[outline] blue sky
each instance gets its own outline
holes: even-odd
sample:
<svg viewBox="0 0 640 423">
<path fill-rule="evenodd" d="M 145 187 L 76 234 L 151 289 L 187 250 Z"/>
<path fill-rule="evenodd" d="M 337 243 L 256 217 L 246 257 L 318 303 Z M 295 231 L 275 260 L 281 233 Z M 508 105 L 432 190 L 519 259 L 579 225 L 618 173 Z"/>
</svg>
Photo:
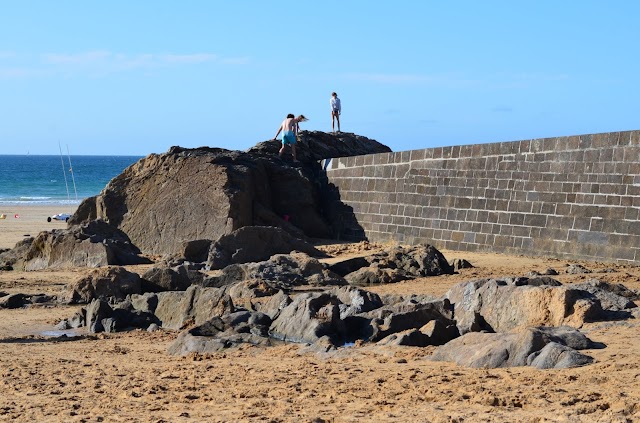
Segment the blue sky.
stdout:
<svg viewBox="0 0 640 423">
<path fill-rule="evenodd" d="M 310 119 L 302 129 L 331 131 L 329 100 L 331 91 L 337 91 L 343 103 L 342 129 L 375 139 L 397 151 L 440 146 L 504 141 L 577 134 L 639 129 L 640 59 L 638 53 L 640 1 L 409 1 L 379 2 L 354 0 L 313 2 L 301 1 L 91 1 L 59 1 L 3 2 L 0 19 L 0 154 L 58 154 L 58 141 L 73 154 L 141 155 L 165 152 L 172 144 L 187 147 L 209 146 L 243 150 L 273 137 L 286 113 L 303 113 Z"/>
</svg>

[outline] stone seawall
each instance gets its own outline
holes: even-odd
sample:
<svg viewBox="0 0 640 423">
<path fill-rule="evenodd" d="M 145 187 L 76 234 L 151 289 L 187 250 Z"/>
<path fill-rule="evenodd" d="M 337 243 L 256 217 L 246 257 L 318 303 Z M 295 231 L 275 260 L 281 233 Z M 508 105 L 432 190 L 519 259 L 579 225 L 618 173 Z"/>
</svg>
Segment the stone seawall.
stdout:
<svg viewBox="0 0 640 423">
<path fill-rule="evenodd" d="M 640 264 L 640 131 L 618 132 L 484 144 L 445 147 L 333 159 L 326 170 L 331 193 L 328 206 L 334 210 L 332 218 L 342 239 L 400 242 L 410 244 L 425 242 L 440 248 L 465 251 L 483 251 Z"/>
</svg>

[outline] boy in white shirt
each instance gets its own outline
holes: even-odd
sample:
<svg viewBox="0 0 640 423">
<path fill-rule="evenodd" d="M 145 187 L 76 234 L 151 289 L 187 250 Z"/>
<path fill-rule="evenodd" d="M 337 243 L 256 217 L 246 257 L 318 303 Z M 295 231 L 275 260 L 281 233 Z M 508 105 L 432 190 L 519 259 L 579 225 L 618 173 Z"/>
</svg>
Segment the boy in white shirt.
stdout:
<svg viewBox="0 0 640 423">
<path fill-rule="evenodd" d="M 335 132 L 335 122 L 337 119 L 338 131 L 340 133 L 340 119 L 339 117 L 341 113 L 341 104 L 340 100 L 337 96 L 337 92 L 333 92 L 331 97 L 330 102 L 332 121 L 332 131 Z"/>
</svg>

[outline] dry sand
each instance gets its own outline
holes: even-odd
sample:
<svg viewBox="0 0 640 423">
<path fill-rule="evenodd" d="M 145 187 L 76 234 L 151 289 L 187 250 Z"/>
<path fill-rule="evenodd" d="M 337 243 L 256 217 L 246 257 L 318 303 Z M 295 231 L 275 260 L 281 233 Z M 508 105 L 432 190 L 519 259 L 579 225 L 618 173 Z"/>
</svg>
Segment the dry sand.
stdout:
<svg viewBox="0 0 640 423">
<path fill-rule="evenodd" d="M 465 368 L 427 360 L 434 348 L 374 348 L 362 345 L 344 349 L 334 358 L 301 353 L 298 345 L 286 345 L 264 349 L 251 346 L 219 354 L 178 357 L 166 355 L 166 349 L 178 333 L 134 331 L 128 333 L 89 335 L 68 339 L 45 336 L 61 318 L 70 317 L 79 307 L 35 307 L 15 310 L 0 309 L 0 421 L 175 422 L 253 421 L 330 422 L 368 421 L 457 422 L 617 422 L 640 421 L 640 326 L 636 320 L 591 324 L 583 329 L 592 340 L 606 344 L 606 348 L 585 351 L 597 361 L 586 367 L 563 370 L 537 370 L 525 367 L 489 370 Z M 543 271 L 549 266 L 561 272 L 569 261 L 489 254 L 442 251 L 448 259 L 464 257 L 477 267 L 453 275 L 429 278 L 372 288 L 376 293 L 421 293 L 440 295 L 457 282 L 487 276 L 521 276 L 532 270 Z M 63 222 L 46 223 L 46 216 L 68 211 L 46 207 L 23 207 L 0 211 L 12 215 L 0 223 L 0 248 L 10 248 L 27 233 L 33 235 L 42 230 L 66 227 Z M 76 269 L 70 271 L 0 272 L 0 291 L 55 294 L 88 270 Z M 566 284 L 594 277 L 640 290 L 640 268 L 598 263 L 581 263 L 596 272 L 609 268 L 612 272 L 583 275 L 562 274 L 557 278 Z M 353 254 L 359 247 L 349 250 L 333 249 L 340 254 Z"/>
<path fill-rule="evenodd" d="M 39 232 L 54 229 L 66 228 L 66 222 L 54 220 L 47 222 L 47 218 L 56 214 L 64 213 L 73 214 L 78 206 L 74 205 L 54 206 L 49 205 L 35 206 L 10 206 L 2 205 L 0 208 L 0 215 L 5 215 L 6 219 L 0 219 L 0 249 L 13 248 L 16 243 L 29 236 L 36 236 Z"/>
</svg>

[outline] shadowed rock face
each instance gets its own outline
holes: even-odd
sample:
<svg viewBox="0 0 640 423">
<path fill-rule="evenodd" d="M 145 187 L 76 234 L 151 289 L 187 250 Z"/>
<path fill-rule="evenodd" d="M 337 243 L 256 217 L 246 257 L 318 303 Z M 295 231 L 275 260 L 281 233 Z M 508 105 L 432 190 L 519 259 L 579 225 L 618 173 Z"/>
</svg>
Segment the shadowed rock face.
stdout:
<svg viewBox="0 0 640 423">
<path fill-rule="evenodd" d="M 173 254 L 182 252 L 184 242 L 195 240 L 215 240 L 243 226 L 277 226 L 298 236 L 302 234 L 313 237 L 331 237 L 333 231 L 321 214 L 320 193 L 315 177 L 321 168 L 317 161 L 325 158 L 387 152 L 389 148 L 373 140 L 351 134 L 342 134 L 338 137 L 320 132 L 305 132 L 300 133 L 299 157 L 301 163 L 293 165 L 285 159 L 278 158 L 277 151 L 280 144 L 276 141 L 262 142 L 247 152 L 233 151 L 203 147 L 195 149 L 172 147 L 166 154 L 153 154 L 132 165 L 111 181 L 98 196 L 85 199 L 69 221 L 70 225 L 101 219 L 126 233 L 134 244 L 146 254 Z"/>
</svg>

